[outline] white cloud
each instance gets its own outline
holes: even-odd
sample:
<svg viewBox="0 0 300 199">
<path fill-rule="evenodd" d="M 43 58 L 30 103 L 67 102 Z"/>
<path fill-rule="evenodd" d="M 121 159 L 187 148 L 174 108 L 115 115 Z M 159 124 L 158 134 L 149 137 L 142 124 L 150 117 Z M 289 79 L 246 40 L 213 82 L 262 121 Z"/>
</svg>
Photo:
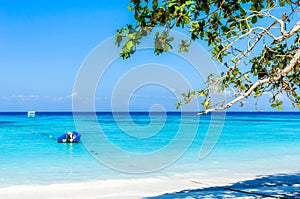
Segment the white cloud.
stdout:
<svg viewBox="0 0 300 199">
<path fill-rule="evenodd" d="M 79 96 L 78 95 L 78 93 L 76 91 L 74 92 L 69 95 L 65 96 L 65 98 L 71 98 Z"/>
<path fill-rule="evenodd" d="M 52 96 L 44 95 L 46 96 L 35 95 L 31 95 L 15 94 L 8 96 L 0 96 L 0 100 L 5 101 L 14 101 L 18 103 L 22 103 L 32 101 L 46 100 L 49 101 L 61 102 L 65 100 L 71 98 L 69 97 L 75 96 L 78 94 L 76 93 L 72 93 L 71 95 L 65 96 Z"/>
</svg>

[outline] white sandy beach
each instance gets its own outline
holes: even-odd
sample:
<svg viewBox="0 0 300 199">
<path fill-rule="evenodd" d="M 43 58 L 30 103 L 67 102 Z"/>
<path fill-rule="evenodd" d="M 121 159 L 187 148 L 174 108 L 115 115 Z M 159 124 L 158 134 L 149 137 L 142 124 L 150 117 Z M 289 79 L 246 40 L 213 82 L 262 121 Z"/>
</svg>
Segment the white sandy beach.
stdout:
<svg viewBox="0 0 300 199">
<path fill-rule="evenodd" d="M 170 193 L 188 189 L 193 189 L 218 185 L 227 185 L 238 181 L 250 179 L 250 176 L 246 177 L 244 176 L 239 178 L 232 176 L 229 178 L 222 177 L 212 178 L 206 178 L 200 181 L 197 178 L 185 177 L 177 175 L 170 177 L 147 178 L 141 179 L 131 179 L 107 180 L 88 182 L 62 184 L 42 185 L 27 185 L 13 186 L 4 188 L 0 188 L 0 198 L 11 199 L 20 199 L 18 198 L 27 199 L 104 199 L 130 199 L 161 195 L 165 193 Z"/>
</svg>

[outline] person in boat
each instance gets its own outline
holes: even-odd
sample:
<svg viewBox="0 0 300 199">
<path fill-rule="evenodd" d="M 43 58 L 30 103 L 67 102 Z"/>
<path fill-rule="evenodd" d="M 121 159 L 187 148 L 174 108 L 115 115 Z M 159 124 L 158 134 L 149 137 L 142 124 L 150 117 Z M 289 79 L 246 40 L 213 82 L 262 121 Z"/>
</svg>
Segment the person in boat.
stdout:
<svg viewBox="0 0 300 199">
<path fill-rule="evenodd" d="M 67 138 L 67 142 L 73 142 L 73 141 L 76 137 L 76 135 L 72 132 L 67 132 L 66 137 Z"/>
</svg>

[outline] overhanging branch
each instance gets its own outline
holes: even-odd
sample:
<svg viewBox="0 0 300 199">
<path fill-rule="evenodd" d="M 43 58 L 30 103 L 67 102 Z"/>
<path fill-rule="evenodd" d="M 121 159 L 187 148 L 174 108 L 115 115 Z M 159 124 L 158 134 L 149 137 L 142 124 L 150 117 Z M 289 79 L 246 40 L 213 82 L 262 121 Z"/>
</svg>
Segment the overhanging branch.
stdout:
<svg viewBox="0 0 300 199">
<path fill-rule="evenodd" d="M 231 101 L 225 105 L 220 107 L 217 107 L 205 110 L 205 111 L 198 113 L 199 115 L 204 114 L 206 114 L 210 112 L 224 110 L 229 108 L 235 104 L 236 103 L 251 95 L 251 94 L 257 87 L 270 82 L 274 82 L 280 79 L 288 74 L 293 68 L 296 65 L 300 58 L 300 49 L 299 47 L 294 56 L 290 62 L 287 67 L 286 67 L 281 71 L 274 77 L 270 77 L 263 79 L 261 79 L 254 83 L 247 91 Z"/>
</svg>

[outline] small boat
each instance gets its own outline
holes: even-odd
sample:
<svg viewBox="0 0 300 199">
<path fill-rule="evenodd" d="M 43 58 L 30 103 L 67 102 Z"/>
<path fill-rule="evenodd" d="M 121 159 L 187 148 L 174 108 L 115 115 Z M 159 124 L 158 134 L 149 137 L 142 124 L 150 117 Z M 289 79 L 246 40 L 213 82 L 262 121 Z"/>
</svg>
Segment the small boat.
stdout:
<svg viewBox="0 0 300 199">
<path fill-rule="evenodd" d="M 82 135 L 77 132 L 66 132 L 68 133 L 64 134 L 59 137 L 58 136 L 57 142 L 60 143 L 78 143 L 80 140 L 81 136 Z"/>
<path fill-rule="evenodd" d="M 28 111 L 27 114 L 28 118 L 34 118 L 35 116 L 35 111 Z"/>
</svg>

